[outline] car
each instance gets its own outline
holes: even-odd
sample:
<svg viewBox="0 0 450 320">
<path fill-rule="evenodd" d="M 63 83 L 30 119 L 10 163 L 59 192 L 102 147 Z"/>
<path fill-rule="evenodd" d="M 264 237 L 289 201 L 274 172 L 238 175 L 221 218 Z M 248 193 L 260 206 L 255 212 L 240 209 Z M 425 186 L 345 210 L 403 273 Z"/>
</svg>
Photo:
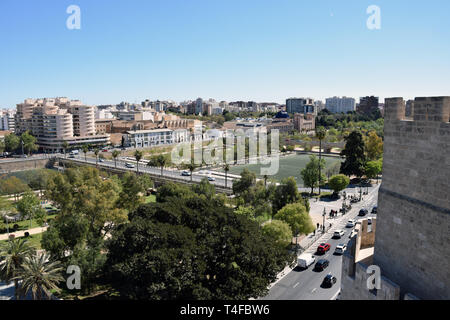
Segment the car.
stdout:
<svg viewBox="0 0 450 320">
<path fill-rule="evenodd" d="M 317 251 L 320 254 L 324 254 L 328 251 L 329 251 L 331 247 L 330 244 L 326 243 L 322 243 L 318 246 Z"/>
<path fill-rule="evenodd" d="M 101 159 L 100 157 L 99 162 L 104 162 L 105 161 L 102 157 Z"/>
<path fill-rule="evenodd" d="M 216 179 L 214 177 L 210 176 L 208 176 L 208 181 L 215 181 Z"/>
<path fill-rule="evenodd" d="M 358 215 L 361 216 L 366 216 L 364 215 L 368 214 L 368 210 L 366 209 L 362 209 L 360 210 Z"/>
<path fill-rule="evenodd" d="M 125 166 L 128 168 L 134 168 L 135 166 L 134 165 L 130 163 L 126 163 Z"/>
<path fill-rule="evenodd" d="M 338 254 L 343 254 L 347 248 L 347 245 L 345 244 L 339 244 L 336 246 L 335 253 Z"/>
<path fill-rule="evenodd" d="M 347 228 L 353 228 L 355 225 L 355 221 L 354 219 L 350 219 L 350 221 L 349 219 L 346 225 Z"/>
<path fill-rule="evenodd" d="M 70 154 L 69 157 L 70 158 L 75 158 L 75 155 L 74 154 Z"/>
<path fill-rule="evenodd" d="M 331 287 L 337 282 L 337 278 L 335 277 L 330 273 L 326 275 L 322 283 L 323 286 L 326 287 Z"/>
<path fill-rule="evenodd" d="M 322 271 L 328 267 L 329 263 L 329 261 L 325 259 L 320 259 L 315 265 L 314 269 L 318 271 Z"/>
<path fill-rule="evenodd" d="M 106 152 L 110 151 L 106 148 L 102 150 L 102 152 Z"/>
<path fill-rule="evenodd" d="M 191 176 L 191 173 L 188 171 L 182 171 L 181 175 L 184 176 Z"/>
<path fill-rule="evenodd" d="M 372 209 L 371 213 L 373 214 L 377 214 L 377 206 L 374 206 Z"/>
<path fill-rule="evenodd" d="M 333 238 L 337 238 L 338 239 L 342 237 L 345 233 L 343 230 L 336 230 L 335 232 L 334 230 Z"/>
<path fill-rule="evenodd" d="M 372 223 L 372 219 L 370 218 L 368 218 L 368 225 L 371 225 Z"/>
</svg>

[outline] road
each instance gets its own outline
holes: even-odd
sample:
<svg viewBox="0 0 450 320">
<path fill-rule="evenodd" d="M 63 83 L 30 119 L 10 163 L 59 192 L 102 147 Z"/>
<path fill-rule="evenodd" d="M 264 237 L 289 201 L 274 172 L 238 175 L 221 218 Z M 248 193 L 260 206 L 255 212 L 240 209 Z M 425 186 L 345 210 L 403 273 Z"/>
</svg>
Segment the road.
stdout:
<svg viewBox="0 0 450 320">
<path fill-rule="evenodd" d="M 260 300 L 327 300 L 336 299 L 340 290 L 340 286 L 342 263 L 342 256 L 334 254 L 335 249 L 338 244 L 344 243 L 348 243 L 350 234 L 353 228 L 346 228 L 345 225 L 349 219 L 354 219 L 358 220 L 377 216 L 372 213 L 363 217 L 358 217 L 359 210 L 362 208 L 368 209 L 370 213 L 372 208 L 377 204 L 378 194 L 378 186 L 360 203 L 354 204 L 352 210 L 341 218 L 336 220 L 331 229 L 309 248 L 304 252 L 314 254 L 316 258 L 316 262 L 320 259 L 326 259 L 330 262 L 328 267 L 324 271 L 318 272 L 313 270 L 314 264 L 304 271 L 296 268 L 280 280 L 269 290 L 269 294 Z M 337 282 L 330 288 L 322 288 L 321 285 L 324 278 L 329 272 L 337 278 Z M 318 246 L 325 241 L 331 245 L 330 250 L 324 255 L 315 255 Z M 334 231 L 340 229 L 346 232 L 341 239 L 333 239 L 332 236 Z"/>
<path fill-rule="evenodd" d="M 167 169 L 163 169 L 163 176 L 168 177 L 175 178 L 180 180 L 191 181 L 191 176 L 182 176 L 181 174 L 183 170 Z M 137 168 L 135 162 L 131 160 L 127 161 L 122 159 L 117 159 L 117 168 L 127 170 L 132 172 L 136 172 Z M 139 172 L 149 173 L 155 175 L 161 175 L 161 168 L 147 166 L 146 164 L 141 162 L 139 165 Z M 225 178 L 214 175 L 215 181 L 210 181 L 210 183 L 220 187 L 225 187 Z M 103 162 L 98 162 L 98 167 L 107 167 L 114 168 L 115 164 L 113 160 L 104 159 Z M 197 173 L 193 171 L 192 178 L 192 182 L 199 182 L 207 176 L 207 175 Z M 78 162 L 85 163 L 85 156 L 80 154 L 75 156 L 72 158 L 67 157 L 68 160 L 74 160 Z M 93 157 L 87 155 L 86 159 L 88 163 L 95 164 L 97 160 Z M 232 178 L 228 176 L 227 182 L 227 186 L 229 189 L 232 185 Z M 135 168 L 127 168 L 125 163 L 131 163 L 135 165 Z"/>
</svg>

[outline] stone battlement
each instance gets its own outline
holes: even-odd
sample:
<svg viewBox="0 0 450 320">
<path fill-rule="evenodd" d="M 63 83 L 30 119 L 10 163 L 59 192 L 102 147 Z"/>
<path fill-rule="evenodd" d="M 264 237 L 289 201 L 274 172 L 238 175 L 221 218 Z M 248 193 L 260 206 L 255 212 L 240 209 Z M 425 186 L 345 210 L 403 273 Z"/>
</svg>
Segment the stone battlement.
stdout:
<svg viewBox="0 0 450 320">
<path fill-rule="evenodd" d="M 413 104 L 413 109 L 409 117 L 405 116 L 406 110 L 406 105 L 402 97 L 392 98 L 386 98 L 385 101 L 384 113 L 386 122 L 390 122 L 398 120 L 443 122 L 447 124 L 450 120 L 450 96 L 445 96 L 441 97 L 416 97 Z"/>
</svg>

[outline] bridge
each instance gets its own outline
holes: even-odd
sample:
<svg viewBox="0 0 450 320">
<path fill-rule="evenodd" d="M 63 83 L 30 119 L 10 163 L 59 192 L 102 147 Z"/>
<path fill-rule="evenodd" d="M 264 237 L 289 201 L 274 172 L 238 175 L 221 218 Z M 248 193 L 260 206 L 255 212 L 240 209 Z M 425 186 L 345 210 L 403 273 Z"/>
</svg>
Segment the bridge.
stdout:
<svg viewBox="0 0 450 320">
<path fill-rule="evenodd" d="M 345 145 L 345 142 L 330 142 L 322 141 L 322 148 L 326 153 L 330 153 L 332 148 L 337 148 L 344 149 Z M 317 141 L 313 141 L 295 140 L 291 140 L 287 143 L 290 145 L 299 145 L 313 147 L 319 147 L 321 142 Z"/>
<path fill-rule="evenodd" d="M 105 159 L 96 163 L 96 159 L 91 157 L 84 158 L 84 156 L 77 156 L 73 158 L 66 158 L 63 156 L 57 156 L 56 161 L 60 167 L 81 166 L 89 166 L 108 171 L 113 173 L 122 174 L 126 172 L 133 172 L 141 174 L 146 174 L 150 176 L 157 186 L 167 182 L 181 183 L 186 185 L 199 184 L 201 180 L 208 177 L 206 174 L 193 171 L 192 176 L 182 176 L 181 174 L 183 170 L 179 170 L 170 168 L 164 168 L 161 175 L 161 168 L 155 167 L 150 167 L 142 163 L 138 166 L 130 161 L 126 161 L 119 159 L 115 162 L 112 160 Z M 225 178 L 219 175 L 214 177 L 215 181 L 208 181 L 215 186 L 217 192 L 224 193 L 228 195 L 232 195 L 232 189 L 233 177 L 227 177 L 227 185 L 225 188 Z M 127 163 L 131 163 L 136 167 L 130 168 L 126 166 Z"/>
</svg>

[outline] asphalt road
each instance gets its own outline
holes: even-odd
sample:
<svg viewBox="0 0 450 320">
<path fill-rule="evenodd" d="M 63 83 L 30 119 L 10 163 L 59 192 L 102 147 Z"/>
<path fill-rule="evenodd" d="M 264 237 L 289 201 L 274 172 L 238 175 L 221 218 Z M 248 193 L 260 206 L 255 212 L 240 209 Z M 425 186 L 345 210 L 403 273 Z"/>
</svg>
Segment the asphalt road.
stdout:
<svg viewBox="0 0 450 320">
<path fill-rule="evenodd" d="M 336 299 L 340 290 L 340 286 L 342 263 L 342 255 L 338 255 L 334 254 L 336 246 L 343 243 L 347 244 L 349 241 L 349 236 L 353 228 L 346 228 L 347 220 L 354 219 L 358 220 L 370 217 L 376 217 L 376 215 L 370 213 L 373 207 L 377 204 L 378 194 L 378 187 L 370 194 L 365 196 L 365 199 L 359 203 L 353 205 L 352 210 L 340 219 L 336 220 L 329 232 L 324 235 L 305 252 L 314 254 L 316 258 L 316 262 L 321 259 L 325 259 L 329 260 L 329 266 L 323 271 L 318 272 L 313 270 L 315 262 L 305 270 L 301 270 L 297 267 L 280 280 L 270 289 L 269 294 L 260 300 L 327 300 Z M 329 272 L 337 278 L 337 282 L 330 288 L 323 288 L 321 285 L 324 278 Z M 316 255 L 317 247 L 324 242 L 331 244 L 330 250 L 324 255 Z M 338 229 L 344 230 L 345 234 L 339 239 L 332 239 L 333 232 Z M 365 208 L 369 210 L 369 214 L 364 217 L 358 217 L 358 213 L 361 208 Z"/>
</svg>

